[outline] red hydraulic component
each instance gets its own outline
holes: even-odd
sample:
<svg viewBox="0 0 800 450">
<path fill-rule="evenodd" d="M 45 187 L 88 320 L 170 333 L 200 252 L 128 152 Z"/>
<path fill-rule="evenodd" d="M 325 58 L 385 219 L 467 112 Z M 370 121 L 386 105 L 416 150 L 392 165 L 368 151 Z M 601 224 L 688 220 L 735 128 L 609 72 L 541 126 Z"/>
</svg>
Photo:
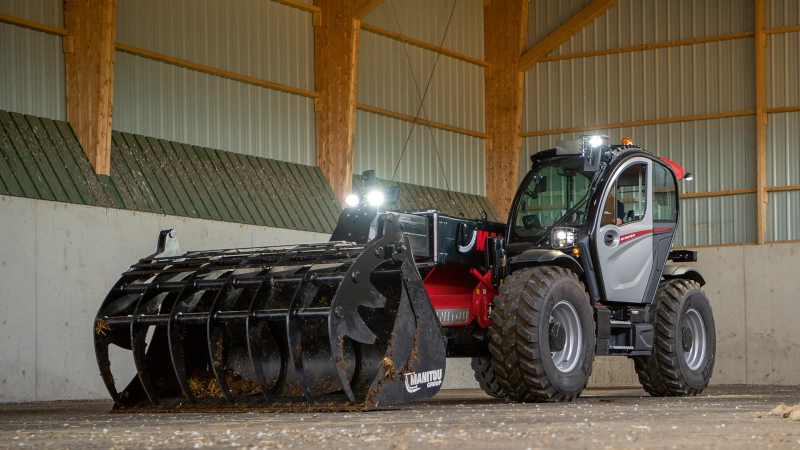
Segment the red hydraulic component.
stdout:
<svg viewBox="0 0 800 450">
<path fill-rule="evenodd" d="M 498 292 L 491 283 L 491 270 L 482 276 L 477 269 L 463 266 L 446 265 L 436 267 L 425 277 L 424 284 L 442 326 L 462 326 L 470 324 L 475 318 L 480 327 L 484 328 L 492 324 L 489 315 L 489 306 Z"/>
</svg>

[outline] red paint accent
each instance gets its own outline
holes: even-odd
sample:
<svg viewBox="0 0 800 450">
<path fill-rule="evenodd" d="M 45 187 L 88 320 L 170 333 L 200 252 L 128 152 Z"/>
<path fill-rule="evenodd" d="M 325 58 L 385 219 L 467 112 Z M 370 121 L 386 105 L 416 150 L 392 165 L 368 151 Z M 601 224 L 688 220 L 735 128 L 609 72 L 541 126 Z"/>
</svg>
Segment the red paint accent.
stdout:
<svg viewBox="0 0 800 450">
<path fill-rule="evenodd" d="M 620 236 L 620 245 L 624 244 L 636 238 L 648 235 L 653 233 L 652 229 L 648 230 L 644 230 Z"/>
<path fill-rule="evenodd" d="M 677 180 L 681 180 L 684 177 L 685 173 L 684 169 L 678 164 L 672 161 L 662 157 L 658 158 L 665 163 L 670 166 L 675 175 Z"/>
<path fill-rule="evenodd" d="M 491 270 L 482 276 L 476 269 L 463 266 L 451 265 L 437 266 L 429 272 L 423 282 L 435 310 L 448 309 L 469 309 L 467 321 L 459 324 L 450 324 L 442 326 L 462 326 L 467 325 L 476 319 L 479 326 L 483 328 L 488 327 L 491 323 L 489 316 L 489 305 L 497 294 L 497 290 L 491 285 Z"/>
<path fill-rule="evenodd" d="M 476 251 L 485 251 L 485 244 L 487 237 L 502 236 L 502 235 L 498 233 L 481 230 L 477 230 L 477 234 Z"/>
<path fill-rule="evenodd" d="M 667 227 L 664 228 L 656 228 L 652 231 L 655 233 L 658 233 L 668 231 L 671 229 Z"/>
</svg>

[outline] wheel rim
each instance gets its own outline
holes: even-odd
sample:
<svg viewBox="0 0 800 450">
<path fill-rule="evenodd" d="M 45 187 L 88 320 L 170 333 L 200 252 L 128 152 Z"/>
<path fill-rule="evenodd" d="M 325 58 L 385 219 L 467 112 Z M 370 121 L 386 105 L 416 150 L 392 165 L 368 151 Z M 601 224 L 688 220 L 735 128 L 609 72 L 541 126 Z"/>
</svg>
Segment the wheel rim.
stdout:
<svg viewBox="0 0 800 450">
<path fill-rule="evenodd" d="M 682 328 L 681 332 L 685 340 L 687 337 L 689 342 L 683 342 L 684 355 L 684 359 L 689 369 L 696 370 L 702 366 L 706 360 L 707 350 L 706 331 L 703 319 L 699 312 L 695 309 L 691 307 L 685 314 L 681 322 Z"/>
<path fill-rule="evenodd" d="M 566 301 L 560 301 L 553 307 L 549 321 L 551 324 L 556 323 L 560 324 L 563 328 L 565 336 L 565 342 L 562 349 L 558 351 L 551 351 L 551 357 L 556 368 L 562 372 L 568 372 L 574 369 L 578 364 L 582 350 L 582 332 L 579 317 L 577 311 L 573 305 Z"/>
</svg>

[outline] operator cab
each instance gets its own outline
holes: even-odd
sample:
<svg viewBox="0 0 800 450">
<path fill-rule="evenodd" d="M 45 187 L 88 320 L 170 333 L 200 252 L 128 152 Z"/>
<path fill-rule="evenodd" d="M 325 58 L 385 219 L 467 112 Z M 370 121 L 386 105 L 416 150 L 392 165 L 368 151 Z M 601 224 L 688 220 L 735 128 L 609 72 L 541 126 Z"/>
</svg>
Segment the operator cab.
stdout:
<svg viewBox="0 0 800 450">
<path fill-rule="evenodd" d="M 556 148 L 531 155 L 532 167 L 521 184 L 508 219 L 506 248 L 512 268 L 548 259 L 557 261 L 565 267 L 596 279 L 588 283 L 594 301 L 640 304 L 651 302 L 658 285 L 678 223 L 678 197 L 677 180 L 685 177 L 683 169 L 671 161 L 656 157 L 627 141 L 622 145 L 608 145 L 606 136 L 584 136 L 578 141 L 558 142 Z"/>
</svg>

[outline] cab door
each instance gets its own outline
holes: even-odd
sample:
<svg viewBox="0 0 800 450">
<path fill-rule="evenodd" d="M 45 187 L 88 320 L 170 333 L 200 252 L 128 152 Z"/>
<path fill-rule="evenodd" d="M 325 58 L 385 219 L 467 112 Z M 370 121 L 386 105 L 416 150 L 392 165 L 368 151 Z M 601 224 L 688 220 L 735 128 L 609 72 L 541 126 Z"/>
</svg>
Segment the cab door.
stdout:
<svg viewBox="0 0 800 450">
<path fill-rule="evenodd" d="M 642 157 L 628 161 L 617 168 L 610 183 L 606 187 L 601 203 L 602 211 L 597 217 L 592 242 L 599 267 L 600 276 L 599 284 L 607 301 L 638 303 L 645 301 L 645 294 L 654 268 L 653 225 L 653 214 L 650 202 L 652 195 L 652 161 Z"/>
</svg>

